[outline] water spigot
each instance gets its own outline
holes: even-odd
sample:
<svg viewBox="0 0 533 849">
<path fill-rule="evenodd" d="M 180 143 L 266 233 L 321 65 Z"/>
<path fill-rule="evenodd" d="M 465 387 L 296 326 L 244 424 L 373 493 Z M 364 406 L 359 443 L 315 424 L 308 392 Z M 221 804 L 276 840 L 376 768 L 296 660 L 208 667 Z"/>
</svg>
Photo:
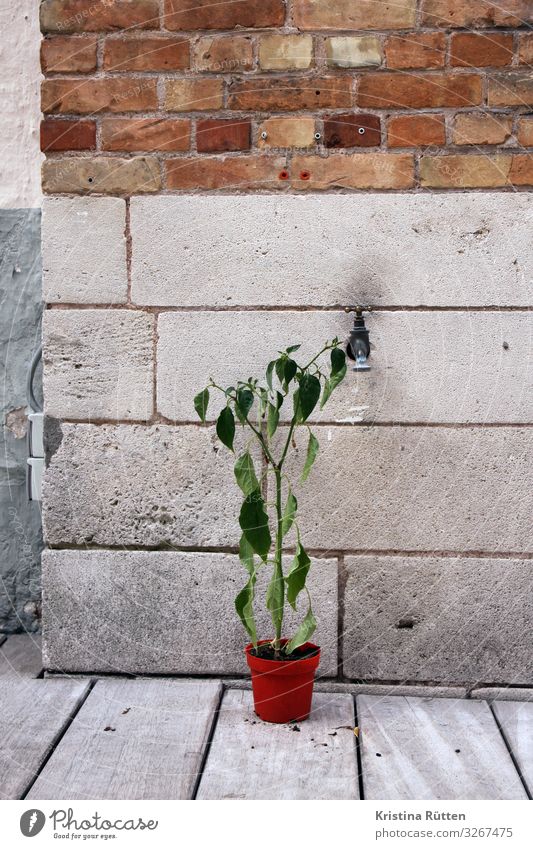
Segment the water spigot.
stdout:
<svg viewBox="0 0 533 849">
<path fill-rule="evenodd" d="M 351 330 L 348 344 L 346 348 L 347 357 L 355 361 L 353 369 L 355 372 L 371 370 L 367 361 L 370 355 L 370 349 L 369 332 L 366 327 L 363 315 L 363 311 L 370 311 L 370 307 L 355 306 L 345 308 L 345 312 L 349 313 L 354 311 L 355 315 L 353 329 Z"/>
</svg>

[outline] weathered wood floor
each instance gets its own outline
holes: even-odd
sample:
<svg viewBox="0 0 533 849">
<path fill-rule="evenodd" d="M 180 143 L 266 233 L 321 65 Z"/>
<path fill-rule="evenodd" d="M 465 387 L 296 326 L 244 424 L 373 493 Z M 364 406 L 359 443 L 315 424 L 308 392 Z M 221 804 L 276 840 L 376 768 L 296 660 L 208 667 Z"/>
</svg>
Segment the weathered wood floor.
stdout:
<svg viewBox="0 0 533 849">
<path fill-rule="evenodd" d="M 311 719 L 299 725 L 268 725 L 254 716 L 251 691 L 211 679 L 129 678 L 42 678 L 39 640 L 23 635 L 9 637 L 0 647 L 0 798 L 9 799 L 399 799 L 526 799 L 533 794 L 533 703 L 393 696 L 353 696 L 348 693 L 316 693 Z"/>
</svg>

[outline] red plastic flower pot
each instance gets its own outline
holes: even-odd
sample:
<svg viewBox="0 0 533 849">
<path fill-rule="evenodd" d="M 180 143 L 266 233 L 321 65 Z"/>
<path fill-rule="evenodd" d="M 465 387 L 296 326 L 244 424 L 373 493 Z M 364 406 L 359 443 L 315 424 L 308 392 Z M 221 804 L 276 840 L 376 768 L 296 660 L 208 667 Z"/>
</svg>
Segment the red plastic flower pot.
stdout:
<svg viewBox="0 0 533 849">
<path fill-rule="evenodd" d="M 264 721 L 275 723 L 285 723 L 292 720 L 301 721 L 307 719 L 310 714 L 315 673 L 320 661 L 320 648 L 312 643 L 305 643 L 300 650 L 317 650 L 315 656 L 299 659 L 277 661 L 252 655 L 253 643 L 246 646 L 245 653 L 251 673 L 255 712 Z M 262 645 L 272 641 L 263 639 L 257 645 Z M 284 645 L 288 640 L 282 640 Z"/>
</svg>

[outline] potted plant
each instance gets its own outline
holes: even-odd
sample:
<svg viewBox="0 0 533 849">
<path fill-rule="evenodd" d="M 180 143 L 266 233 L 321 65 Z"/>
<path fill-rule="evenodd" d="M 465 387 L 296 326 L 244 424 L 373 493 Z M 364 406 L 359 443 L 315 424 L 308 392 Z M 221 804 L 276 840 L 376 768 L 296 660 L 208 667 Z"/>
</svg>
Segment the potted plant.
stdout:
<svg viewBox="0 0 533 849">
<path fill-rule="evenodd" d="M 345 354 L 336 338 L 328 343 L 306 365 L 300 366 L 292 356 L 301 346 L 293 344 L 268 364 L 264 384 L 251 377 L 224 389 L 211 378 L 207 387 L 194 398 L 194 406 L 202 422 L 206 422 L 211 392 L 221 393 L 224 405 L 216 420 L 216 433 L 221 442 L 233 453 L 237 422 L 250 433 L 251 438 L 243 452 L 237 457 L 234 468 L 236 481 L 245 496 L 238 519 L 242 533 L 239 546 L 240 559 L 248 574 L 248 580 L 235 599 L 236 610 L 251 640 L 244 650 L 251 671 L 255 710 L 262 719 L 272 722 L 306 719 L 310 713 L 314 677 L 320 658 L 320 648 L 310 642 L 316 623 L 306 582 L 311 562 L 302 542 L 297 519 L 297 500 L 286 472 L 286 466 L 297 429 L 306 428 L 308 432 L 307 451 L 300 478 L 302 482 L 307 479 L 319 450 L 319 442 L 306 422 L 319 402 L 322 408 L 346 374 Z M 258 569 L 272 569 L 265 601 L 272 620 L 274 637 L 258 639 L 254 608 Z M 283 627 L 285 607 L 287 603 L 295 610 L 300 593 L 307 595 L 307 612 L 292 637 L 285 636 Z M 296 531 L 296 547 L 292 563 L 285 574 L 283 570 L 283 541 L 293 525 Z M 260 462 L 255 463 L 250 448 L 254 442 L 259 448 Z M 266 501 L 267 492 L 273 483 L 274 496 L 270 503 Z M 327 374 L 323 364 L 327 351 L 330 360 Z M 282 414 L 287 425 L 279 427 Z"/>
</svg>

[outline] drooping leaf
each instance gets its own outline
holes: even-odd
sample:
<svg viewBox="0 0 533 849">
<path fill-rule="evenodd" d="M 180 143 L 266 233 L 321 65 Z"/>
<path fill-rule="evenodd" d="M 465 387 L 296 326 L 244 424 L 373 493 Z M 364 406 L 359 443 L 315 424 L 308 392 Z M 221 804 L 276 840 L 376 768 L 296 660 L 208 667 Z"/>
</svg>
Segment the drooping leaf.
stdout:
<svg viewBox="0 0 533 849">
<path fill-rule="evenodd" d="M 268 386 L 271 391 L 273 390 L 272 379 L 274 370 L 277 361 L 273 360 L 268 364 L 266 372 L 266 377 Z"/>
<path fill-rule="evenodd" d="M 285 589 L 282 571 L 276 566 L 273 572 L 272 577 L 267 590 L 266 601 L 267 608 L 270 612 L 275 631 L 277 631 L 283 620 L 284 598 Z"/>
<path fill-rule="evenodd" d="M 273 436 L 278 426 L 280 416 L 278 408 L 273 405 L 274 404 L 269 403 L 268 407 L 267 420 L 267 432 L 270 439 Z"/>
<path fill-rule="evenodd" d="M 275 370 L 279 383 L 283 385 L 284 381 L 285 371 L 285 364 L 287 360 L 286 355 L 283 355 L 275 361 Z"/>
<path fill-rule="evenodd" d="M 330 355 L 331 365 L 331 374 L 332 376 L 342 371 L 346 364 L 346 355 L 344 351 L 340 348 L 333 348 Z"/>
<path fill-rule="evenodd" d="M 231 450 L 233 451 L 233 444 L 235 433 L 235 422 L 232 410 L 228 407 L 224 407 L 219 416 L 216 425 L 216 431 L 217 435 L 223 444 Z"/>
<path fill-rule="evenodd" d="M 308 609 L 308 610 L 294 637 L 287 643 L 283 649 L 284 653 L 289 654 L 309 640 L 316 628 L 316 622 L 310 603 Z"/>
<path fill-rule="evenodd" d="M 287 599 L 290 605 L 296 610 L 296 600 L 299 594 L 304 587 L 311 564 L 309 556 L 299 541 L 294 559 L 288 572 L 285 579 L 287 586 Z"/>
<path fill-rule="evenodd" d="M 284 369 L 284 375 L 283 382 L 285 387 L 288 387 L 288 385 L 292 380 L 296 374 L 298 367 L 296 362 L 292 359 L 288 358 L 285 362 Z"/>
<path fill-rule="evenodd" d="M 235 600 L 235 608 L 240 618 L 254 645 L 257 643 L 257 630 L 253 610 L 253 606 L 255 590 L 256 576 L 254 571 L 250 576 L 249 580 L 237 596 Z"/>
<path fill-rule="evenodd" d="M 344 379 L 347 370 L 345 353 L 340 348 L 332 349 L 331 356 L 331 371 L 330 376 L 325 382 L 320 406 L 321 410 L 325 405 L 334 390 Z"/>
<path fill-rule="evenodd" d="M 293 353 L 301 348 L 301 344 L 298 344 L 296 345 L 289 346 L 286 350 L 286 353 L 289 354 Z"/>
<path fill-rule="evenodd" d="M 265 510 L 264 502 L 259 487 L 247 496 L 241 508 L 239 519 L 240 526 L 246 539 L 254 551 L 265 561 L 272 543 L 268 520 L 268 516 Z"/>
<path fill-rule="evenodd" d="M 234 471 L 237 482 L 243 493 L 247 496 L 259 489 L 259 483 L 257 479 L 252 458 L 249 452 L 245 451 L 237 460 L 235 464 Z"/>
<path fill-rule="evenodd" d="M 237 390 L 236 409 L 238 409 L 243 418 L 246 418 L 253 404 L 254 396 L 251 390 L 242 387 Z"/>
<path fill-rule="evenodd" d="M 258 389 L 260 395 L 259 414 L 262 419 L 268 407 L 268 391 L 263 388 Z"/>
<path fill-rule="evenodd" d="M 312 432 L 310 432 L 305 463 L 303 469 L 301 477 L 301 482 L 304 482 L 308 477 L 319 450 L 319 442 Z"/>
<path fill-rule="evenodd" d="M 288 533 L 294 521 L 297 510 L 297 500 L 291 489 L 289 492 L 282 519 L 282 533 L 284 538 Z"/>
<path fill-rule="evenodd" d="M 239 544 L 239 558 L 241 562 L 246 568 L 250 575 L 253 573 L 255 567 L 254 562 L 254 551 L 253 549 L 247 540 L 244 534 L 242 533 Z"/>
<path fill-rule="evenodd" d="M 298 391 L 298 420 L 302 422 L 306 421 L 318 402 L 320 395 L 320 381 L 315 375 L 311 375 L 306 373 L 301 378 Z"/>
<path fill-rule="evenodd" d="M 283 394 L 278 391 L 276 393 L 276 406 L 278 410 L 280 409 L 283 403 L 284 399 L 284 398 Z"/>
<path fill-rule="evenodd" d="M 205 388 L 204 390 L 196 395 L 193 402 L 196 411 L 201 420 L 205 424 L 210 395 L 209 393 L 209 389 Z"/>
</svg>

